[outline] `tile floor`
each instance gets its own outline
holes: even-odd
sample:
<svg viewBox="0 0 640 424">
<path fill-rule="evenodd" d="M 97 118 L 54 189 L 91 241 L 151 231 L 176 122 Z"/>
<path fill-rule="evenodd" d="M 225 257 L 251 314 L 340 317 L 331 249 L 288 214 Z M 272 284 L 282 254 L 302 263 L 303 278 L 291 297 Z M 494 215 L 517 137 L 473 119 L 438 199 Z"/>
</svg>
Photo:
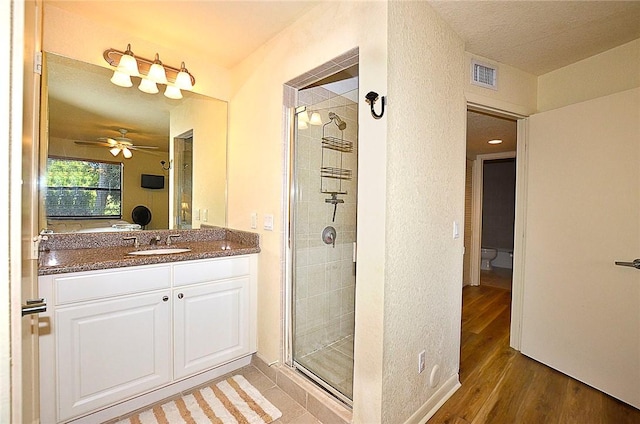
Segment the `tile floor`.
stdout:
<svg viewBox="0 0 640 424">
<path fill-rule="evenodd" d="M 349 398 L 353 397 L 353 366 L 354 362 L 353 351 L 353 336 L 349 336 L 341 340 L 304 356 L 298 360 L 300 364 L 324 380 L 331 383 L 336 389 Z"/>
<path fill-rule="evenodd" d="M 255 387 L 261 392 L 263 396 L 279 409 L 282 413 L 281 417 L 272 423 L 277 424 L 293 423 L 300 424 L 322 424 L 302 406 L 280 388 L 269 378 L 253 365 L 249 365 L 231 373 L 222 376 L 212 381 L 208 382 L 202 386 L 207 386 L 214 384 L 231 376 L 239 374 L 243 376 Z M 120 417 L 109 422 L 110 424 L 127 417 Z M 148 409 L 154 405 L 143 408 L 143 410 Z M 190 388 L 185 394 L 194 390 Z M 130 415 L 133 415 L 140 411 L 135 411 Z M 169 400 L 165 400 L 159 403 L 164 403 Z"/>
</svg>

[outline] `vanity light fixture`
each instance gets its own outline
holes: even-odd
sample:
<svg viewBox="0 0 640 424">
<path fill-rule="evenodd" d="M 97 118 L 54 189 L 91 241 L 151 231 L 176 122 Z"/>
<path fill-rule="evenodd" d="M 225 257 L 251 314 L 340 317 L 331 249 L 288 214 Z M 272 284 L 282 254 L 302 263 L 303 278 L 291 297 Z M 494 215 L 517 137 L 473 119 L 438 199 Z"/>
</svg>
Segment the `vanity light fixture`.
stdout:
<svg viewBox="0 0 640 424">
<path fill-rule="evenodd" d="M 503 141 L 500 139 L 496 139 L 488 141 L 488 144 L 497 145 L 497 144 L 501 144 Z"/>
<path fill-rule="evenodd" d="M 314 125 L 322 125 L 322 120 L 319 112 L 313 112 L 309 120 L 309 124 Z"/>
<path fill-rule="evenodd" d="M 156 84 L 162 84 L 167 86 L 164 92 L 165 96 L 172 99 L 182 99 L 181 89 L 191 91 L 195 83 L 195 78 L 187 70 L 183 61 L 179 69 L 166 65 L 161 62 L 157 53 L 154 60 L 151 60 L 134 55 L 131 49 L 131 45 L 128 43 L 127 48 L 124 52 L 118 50 L 112 49 L 105 50 L 103 54 L 104 59 L 112 66 L 116 68 L 110 82 L 122 87 L 129 87 L 134 86 L 131 77 L 140 77 L 141 81 L 138 88 L 142 91 L 147 93 L 154 94 L 160 92 Z"/>
</svg>

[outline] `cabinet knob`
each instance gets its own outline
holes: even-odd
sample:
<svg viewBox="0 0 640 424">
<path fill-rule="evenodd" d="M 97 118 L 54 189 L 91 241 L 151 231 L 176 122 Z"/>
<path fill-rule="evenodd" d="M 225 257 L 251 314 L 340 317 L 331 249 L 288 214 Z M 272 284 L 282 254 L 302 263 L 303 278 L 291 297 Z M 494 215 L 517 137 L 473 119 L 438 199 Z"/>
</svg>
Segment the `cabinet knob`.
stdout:
<svg viewBox="0 0 640 424">
<path fill-rule="evenodd" d="M 165 302 L 167 302 L 169 298 L 168 296 L 163 296 L 162 300 Z"/>
<path fill-rule="evenodd" d="M 182 299 L 184 297 L 183 293 L 179 293 L 178 296 L 179 299 Z"/>
</svg>

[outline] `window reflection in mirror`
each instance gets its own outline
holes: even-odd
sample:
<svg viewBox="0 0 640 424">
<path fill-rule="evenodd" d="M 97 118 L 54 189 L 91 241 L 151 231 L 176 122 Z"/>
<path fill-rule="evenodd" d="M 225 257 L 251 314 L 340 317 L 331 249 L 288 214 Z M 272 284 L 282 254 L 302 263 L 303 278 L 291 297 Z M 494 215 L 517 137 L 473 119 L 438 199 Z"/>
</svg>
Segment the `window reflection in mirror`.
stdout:
<svg viewBox="0 0 640 424">
<path fill-rule="evenodd" d="M 122 221 L 133 223 L 131 211 L 138 206 L 145 206 L 151 213 L 151 220 L 145 229 L 198 228 L 203 223 L 226 226 L 226 168 L 227 102 L 190 92 L 183 92 L 183 100 L 166 99 L 161 86 L 159 94 L 146 94 L 137 89 L 140 79 L 132 78 L 134 86 L 129 88 L 120 87 L 109 82 L 114 70 L 47 53 L 43 73 L 41 151 L 41 202 L 40 227 L 58 232 L 77 231 L 103 226 L 105 231 L 117 230 L 109 220 L 72 218 L 73 225 L 62 226 L 60 218 L 47 217 L 47 199 L 52 193 L 46 194 L 46 166 L 49 157 L 70 158 L 101 162 L 122 163 Z M 189 133 L 191 162 L 186 168 L 178 170 L 175 143 L 184 138 Z M 145 188 L 141 182 L 141 174 L 164 176 L 166 183 L 163 188 Z M 125 142 L 114 150 L 113 140 Z M 128 158 L 121 146 L 128 147 Z"/>
</svg>

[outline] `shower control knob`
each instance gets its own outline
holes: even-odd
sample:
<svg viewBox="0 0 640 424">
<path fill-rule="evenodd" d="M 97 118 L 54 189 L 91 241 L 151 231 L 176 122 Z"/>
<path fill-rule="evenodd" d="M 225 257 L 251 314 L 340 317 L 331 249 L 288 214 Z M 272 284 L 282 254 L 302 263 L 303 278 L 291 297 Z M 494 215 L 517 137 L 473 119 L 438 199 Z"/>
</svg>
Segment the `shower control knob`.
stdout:
<svg viewBox="0 0 640 424">
<path fill-rule="evenodd" d="M 322 239 L 325 244 L 332 244 L 335 249 L 336 232 L 335 228 L 331 226 L 328 226 L 323 230 L 322 235 Z"/>
</svg>

